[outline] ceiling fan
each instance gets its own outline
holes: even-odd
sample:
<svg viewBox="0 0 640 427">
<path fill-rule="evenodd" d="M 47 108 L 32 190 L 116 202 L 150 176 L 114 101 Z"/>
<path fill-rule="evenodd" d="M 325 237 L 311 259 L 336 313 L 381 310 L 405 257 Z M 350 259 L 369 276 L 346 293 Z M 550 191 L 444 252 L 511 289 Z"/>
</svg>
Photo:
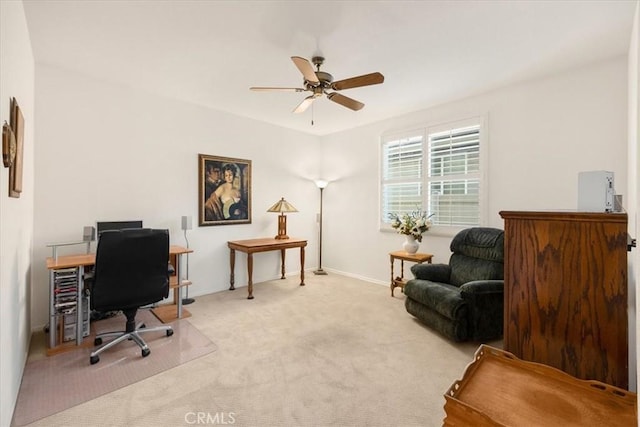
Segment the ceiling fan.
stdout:
<svg viewBox="0 0 640 427">
<path fill-rule="evenodd" d="M 315 99 L 326 93 L 328 99 L 352 110 L 357 111 L 363 108 L 364 104 L 358 101 L 343 95 L 337 92 L 328 92 L 328 90 L 340 91 L 342 90 L 365 86 L 379 84 L 384 82 L 384 77 L 381 73 L 377 72 L 341 80 L 333 82 L 333 75 L 319 70 L 324 61 L 324 57 L 316 56 L 312 57 L 312 62 L 316 67 L 316 71 L 307 59 L 293 55 L 291 59 L 302 74 L 304 78 L 303 83 L 304 88 L 278 87 L 251 87 L 250 90 L 255 91 L 290 91 L 301 92 L 308 91 L 312 93 L 301 102 L 292 112 L 297 113 L 304 112 Z"/>
</svg>

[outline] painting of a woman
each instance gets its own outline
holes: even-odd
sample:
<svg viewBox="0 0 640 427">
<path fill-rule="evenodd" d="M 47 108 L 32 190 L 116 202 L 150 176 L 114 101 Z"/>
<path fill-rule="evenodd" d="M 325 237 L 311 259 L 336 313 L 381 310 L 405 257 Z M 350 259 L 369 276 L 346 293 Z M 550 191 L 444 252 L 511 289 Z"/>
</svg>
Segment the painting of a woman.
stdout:
<svg viewBox="0 0 640 427">
<path fill-rule="evenodd" d="M 199 155 L 201 175 L 201 194 L 200 225 L 216 225 L 232 223 L 250 223 L 250 199 L 249 195 L 250 179 L 250 161 L 237 159 L 221 158 Z M 214 191 L 210 182 L 218 180 Z M 216 178 L 216 174 L 222 175 Z"/>
</svg>

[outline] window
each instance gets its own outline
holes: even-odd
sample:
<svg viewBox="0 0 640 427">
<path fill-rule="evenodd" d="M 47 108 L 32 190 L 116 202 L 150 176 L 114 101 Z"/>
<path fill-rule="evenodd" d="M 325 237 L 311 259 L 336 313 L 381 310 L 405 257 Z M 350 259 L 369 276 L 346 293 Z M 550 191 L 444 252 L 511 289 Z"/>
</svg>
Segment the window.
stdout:
<svg viewBox="0 0 640 427">
<path fill-rule="evenodd" d="M 480 118 L 439 126 L 429 127 L 406 133 L 385 136 L 382 141 L 381 206 L 381 223 L 390 224 L 389 213 L 406 213 L 417 210 L 426 210 L 434 226 L 459 227 L 476 226 L 482 224 L 481 205 L 482 184 L 481 177 L 481 139 L 482 127 Z"/>
<path fill-rule="evenodd" d="M 402 137 L 385 142 L 382 147 L 383 153 L 382 175 L 383 179 L 382 192 L 382 216 L 384 222 L 389 222 L 389 213 L 407 213 L 413 211 L 422 206 L 423 168 L 423 148 L 424 134 L 415 134 Z"/>
</svg>

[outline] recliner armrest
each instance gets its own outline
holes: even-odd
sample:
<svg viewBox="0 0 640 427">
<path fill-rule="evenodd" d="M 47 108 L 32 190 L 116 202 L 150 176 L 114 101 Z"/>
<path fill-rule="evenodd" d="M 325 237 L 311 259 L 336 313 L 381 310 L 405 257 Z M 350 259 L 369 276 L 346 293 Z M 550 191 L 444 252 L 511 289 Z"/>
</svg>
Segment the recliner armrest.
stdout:
<svg viewBox="0 0 640 427">
<path fill-rule="evenodd" d="M 449 265 L 445 264 L 415 264 L 411 267 L 411 271 L 416 279 L 427 280 L 435 282 L 448 283 L 450 276 L 450 269 Z"/>
<path fill-rule="evenodd" d="M 461 296 L 463 300 L 467 303 L 468 311 L 469 339 L 479 341 L 499 338 L 503 334 L 504 284 L 504 280 L 478 280 L 465 283 L 460 286 Z"/>
<path fill-rule="evenodd" d="M 467 295 L 474 294 L 474 295 L 483 294 L 489 294 L 504 293 L 504 280 L 477 280 L 475 281 L 468 282 L 460 286 L 460 290 L 463 298 Z"/>
</svg>

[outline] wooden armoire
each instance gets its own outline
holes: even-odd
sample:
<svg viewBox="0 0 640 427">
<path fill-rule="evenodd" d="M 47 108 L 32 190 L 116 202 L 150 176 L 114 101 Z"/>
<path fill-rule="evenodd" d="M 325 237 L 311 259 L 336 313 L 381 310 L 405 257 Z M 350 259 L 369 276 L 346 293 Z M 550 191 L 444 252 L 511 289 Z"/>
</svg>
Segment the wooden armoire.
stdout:
<svg viewBox="0 0 640 427">
<path fill-rule="evenodd" d="M 552 366 L 581 379 L 596 380 L 628 390 L 627 214 L 621 213 L 545 212 L 503 211 L 499 213 L 504 220 L 505 237 L 504 312 L 504 349 L 522 359 Z"/>
</svg>

